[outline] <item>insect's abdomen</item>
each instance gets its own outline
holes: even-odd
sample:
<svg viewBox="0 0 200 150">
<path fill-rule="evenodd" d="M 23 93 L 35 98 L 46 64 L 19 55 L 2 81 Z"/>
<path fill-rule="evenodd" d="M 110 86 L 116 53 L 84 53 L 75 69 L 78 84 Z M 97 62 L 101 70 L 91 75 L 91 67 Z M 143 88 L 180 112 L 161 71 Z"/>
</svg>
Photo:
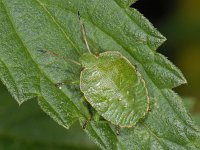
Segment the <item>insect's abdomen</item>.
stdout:
<svg viewBox="0 0 200 150">
<path fill-rule="evenodd" d="M 100 54 L 99 58 L 96 58 L 95 64 L 90 67 L 84 69 L 81 74 L 81 83 L 80 87 L 82 92 L 83 92 L 86 99 L 92 106 L 92 107 L 96 109 L 99 114 L 109 121 L 116 125 L 123 127 L 131 127 L 141 118 L 145 115 L 148 109 L 149 98 L 145 84 L 139 73 L 135 69 L 128 61 L 127 59 L 123 57 L 120 53 L 116 52 L 107 52 Z"/>
</svg>

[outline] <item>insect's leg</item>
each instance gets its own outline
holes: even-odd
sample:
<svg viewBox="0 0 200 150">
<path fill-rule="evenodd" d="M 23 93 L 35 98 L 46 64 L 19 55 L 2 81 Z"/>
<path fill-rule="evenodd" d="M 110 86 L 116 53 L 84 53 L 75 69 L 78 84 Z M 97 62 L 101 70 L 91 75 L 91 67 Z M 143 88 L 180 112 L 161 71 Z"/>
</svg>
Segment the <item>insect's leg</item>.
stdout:
<svg viewBox="0 0 200 150">
<path fill-rule="evenodd" d="M 89 121 L 93 120 L 98 123 L 108 123 L 108 121 L 107 121 L 99 115 L 95 109 L 86 101 L 85 97 L 82 97 L 80 103 L 81 101 L 80 107 L 81 105 L 81 109 L 83 113 L 83 114 L 85 117 L 86 118 L 83 123 L 82 126 L 83 129 L 87 128 L 87 125 L 91 122 Z"/>
<path fill-rule="evenodd" d="M 100 49 L 100 47 L 96 45 L 99 45 L 91 39 L 87 37 L 87 38 L 89 45 L 90 48 L 92 53 L 96 55 L 97 55 L 103 50 L 99 51 Z M 81 40 L 85 43 L 83 38 L 81 35 Z"/>
<path fill-rule="evenodd" d="M 88 124 L 91 120 L 91 118 L 87 118 L 83 124 L 82 128 L 85 129 L 86 129 Z"/>
<path fill-rule="evenodd" d="M 121 130 L 120 126 L 115 125 L 117 126 L 115 126 L 116 134 L 119 135 L 120 135 L 120 128 Z"/>
<path fill-rule="evenodd" d="M 87 39 L 84 25 L 82 20 L 81 19 L 80 13 L 78 10 L 78 16 L 80 24 L 80 29 L 85 43 L 89 53 L 91 53 L 90 47 L 89 47 Z"/>
<path fill-rule="evenodd" d="M 84 116 L 86 118 L 84 122 L 83 123 L 82 128 L 85 129 L 90 121 L 91 121 L 92 117 L 92 114 L 91 107 L 87 101 L 86 102 L 85 97 L 82 97 L 80 100 L 80 106 Z"/>
<path fill-rule="evenodd" d="M 44 54 L 45 54 L 45 53 L 57 58 L 60 58 L 68 62 L 70 62 L 79 66 L 80 66 L 82 65 L 78 62 L 74 60 L 67 57 L 60 56 L 60 55 L 54 52 L 48 50 L 40 49 L 38 50 L 37 51 Z"/>
<path fill-rule="evenodd" d="M 83 129 L 85 129 L 90 121 L 93 119 L 95 122 L 102 123 L 107 123 L 107 121 L 103 120 L 100 121 L 101 116 L 98 114 L 96 113 L 98 112 L 92 112 L 88 111 L 90 112 L 90 117 L 87 118 L 83 124 Z"/>
<path fill-rule="evenodd" d="M 102 118 L 90 104 L 86 101 L 85 97 L 82 97 L 80 103 L 81 101 L 81 109 L 83 113 L 83 114 L 85 117 L 86 118 L 84 122 L 83 123 L 82 128 L 85 129 L 92 119 L 93 120 L 96 122 L 101 123 L 106 123 L 106 122 L 105 120 L 101 121 L 103 120 L 100 121 L 101 117 Z"/>
<path fill-rule="evenodd" d="M 92 119 L 95 119 L 93 120 L 98 123 L 102 123 L 105 124 L 109 122 L 107 121 L 102 117 L 95 111 L 93 114 Z M 114 125 L 115 129 L 116 135 L 120 135 L 120 131 L 121 127 L 117 125 Z"/>
<path fill-rule="evenodd" d="M 107 121 L 101 116 L 97 113 L 97 111 L 92 108 L 92 112 L 91 115 L 92 113 L 92 118 L 95 122 L 102 123 L 108 123 L 108 121 Z"/>
</svg>

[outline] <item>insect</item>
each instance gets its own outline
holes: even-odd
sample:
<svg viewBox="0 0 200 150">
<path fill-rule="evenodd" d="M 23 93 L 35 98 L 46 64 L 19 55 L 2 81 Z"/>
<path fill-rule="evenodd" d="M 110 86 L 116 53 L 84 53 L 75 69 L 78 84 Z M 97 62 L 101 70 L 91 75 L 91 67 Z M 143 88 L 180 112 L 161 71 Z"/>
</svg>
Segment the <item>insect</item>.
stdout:
<svg viewBox="0 0 200 150">
<path fill-rule="evenodd" d="M 136 70 L 135 66 L 130 63 L 131 62 L 118 51 L 107 51 L 96 55 L 92 53 L 89 46 L 87 41 L 86 34 L 83 23 L 81 20 L 80 15 L 79 16 L 81 32 L 88 51 L 80 57 L 80 63 L 83 69 L 80 74 L 80 89 L 84 96 L 84 98 L 97 112 L 101 116 L 106 120 L 117 126 L 122 127 L 133 127 L 139 120 L 145 116 L 149 109 L 149 99 L 148 92 L 146 87 L 145 82 L 142 78 L 141 74 Z M 60 82 L 59 86 L 63 84 Z"/>
</svg>

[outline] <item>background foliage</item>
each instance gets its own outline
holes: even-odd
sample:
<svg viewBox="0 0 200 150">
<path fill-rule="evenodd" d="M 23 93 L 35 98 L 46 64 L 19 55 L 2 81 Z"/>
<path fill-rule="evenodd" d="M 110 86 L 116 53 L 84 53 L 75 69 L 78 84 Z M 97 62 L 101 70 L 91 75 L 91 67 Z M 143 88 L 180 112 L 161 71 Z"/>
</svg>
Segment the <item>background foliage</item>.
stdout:
<svg viewBox="0 0 200 150">
<path fill-rule="evenodd" d="M 158 0 L 141 0 L 131 6 L 135 7 L 149 19 L 167 38 L 167 42 L 166 42 L 157 50 L 166 56 L 171 60 L 183 71 L 185 76 L 188 81 L 188 84 L 180 86 L 175 89 L 181 95 L 187 97 L 192 97 L 191 101 L 193 101 L 192 109 L 191 107 L 190 112 L 198 117 L 196 118 L 200 118 L 198 114 L 200 111 L 200 69 L 199 65 L 200 61 L 200 42 L 199 44 L 200 38 L 200 0 L 169 0 L 165 2 Z M 187 102 L 188 99 L 183 99 Z"/>
</svg>

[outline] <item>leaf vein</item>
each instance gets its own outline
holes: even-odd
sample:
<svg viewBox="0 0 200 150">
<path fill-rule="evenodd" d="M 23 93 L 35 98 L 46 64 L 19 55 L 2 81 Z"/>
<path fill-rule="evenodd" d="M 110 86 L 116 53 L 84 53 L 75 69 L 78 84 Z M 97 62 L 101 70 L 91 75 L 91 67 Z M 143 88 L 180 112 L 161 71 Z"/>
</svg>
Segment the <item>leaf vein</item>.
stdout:
<svg viewBox="0 0 200 150">
<path fill-rule="evenodd" d="M 7 7 L 4 2 L 3 0 L 2 3 L 6 11 L 6 13 L 10 21 L 10 23 L 11 23 L 14 30 L 16 34 L 16 37 L 20 40 L 22 45 L 24 49 L 24 51 L 26 51 L 30 57 L 35 66 L 37 66 L 38 70 L 40 71 L 40 75 L 42 74 L 51 82 L 52 82 L 50 78 L 43 72 L 39 66 L 35 61 L 33 58 L 33 57 L 29 51 L 25 43 L 24 43 L 22 38 L 21 38 L 19 33 L 18 33 L 16 28 L 13 22 L 12 17 L 9 13 L 9 11 Z M 69 99 L 71 103 L 74 107 L 74 109 L 75 107 L 77 112 L 77 109 L 79 113 L 80 112 L 76 106 L 73 101 L 71 101 L 69 97 L 67 97 L 67 96 L 61 89 L 60 91 L 64 93 L 68 99 Z"/>
<path fill-rule="evenodd" d="M 75 49 L 78 54 L 81 55 L 80 51 L 79 51 L 78 47 L 76 47 L 74 43 L 67 34 L 58 22 L 55 18 L 49 11 L 45 6 L 40 0 L 36 0 L 38 3 L 44 10 L 51 18 L 52 20 L 62 32 L 63 33 L 65 37 Z"/>
</svg>

